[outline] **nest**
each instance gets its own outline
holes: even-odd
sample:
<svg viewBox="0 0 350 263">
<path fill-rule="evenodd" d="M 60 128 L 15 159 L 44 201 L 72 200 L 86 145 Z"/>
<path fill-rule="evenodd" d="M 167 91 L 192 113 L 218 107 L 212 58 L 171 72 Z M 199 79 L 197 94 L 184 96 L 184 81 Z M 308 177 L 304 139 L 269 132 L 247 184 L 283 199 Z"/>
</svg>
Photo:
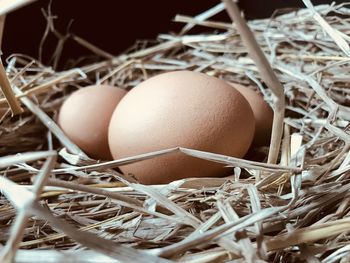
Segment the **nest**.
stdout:
<svg viewBox="0 0 350 263">
<path fill-rule="evenodd" d="M 343 5 L 324 5 L 295 11 L 268 19 L 249 21 L 249 26 L 283 87 L 285 102 L 284 110 L 283 136 L 277 164 L 246 160 L 183 148 L 166 149 L 129 158 L 107 162 L 92 160 L 66 138 L 55 122 L 60 105 L 73 89 L 95 83 L 105 83 L 129 89 L 153 75 L 172 70 L 193 70 L 245 85 L 253 85 L 262 92 L 266 101 L 273 105 L 276 98 L 263 79 L 256 64 L 249 55 L 235 24 L 213 21 L 209 18 L 225 8 L 221 4 L 196 17 L 178 16 L 174 19 L 186 25 L 178 35 L 160 35 L 156 43 L 136 45 L 127 53 L 114 57 L 76 36 L 69 36 L 107 60 L 58 72 L 25 55 L 14 55 L 8 58 L 6 69 L 10 81 L 18 99 L 22 102 L 24 113 L 12 118 L 4 97 L 0 100 L 2 113 L 0 132 L 0 190 L 1 252 L 2 262 L 48 262 L 98 262 L 161 262 L 172 261 L 195 262 L 349 262 L 350 198 L 350 137 L 349 133 L 350 107 L 349 73 L 350 9 Z M 233 167 L 231 176 L 223 178 L 190 178 L 172 182 L 167 185 L 148 186 L 140 184 L 113 169 L 123 164 L 154 157 L 176 151 Z M 191 35 L 190 30 L 197 26 L 206 27 L 207 33 Z M 262 147 L 255 152 L 267 160 L 269 149 Z M 50 31 L 61 39 L 66 38 L 49 25 Z"/>
</svg>

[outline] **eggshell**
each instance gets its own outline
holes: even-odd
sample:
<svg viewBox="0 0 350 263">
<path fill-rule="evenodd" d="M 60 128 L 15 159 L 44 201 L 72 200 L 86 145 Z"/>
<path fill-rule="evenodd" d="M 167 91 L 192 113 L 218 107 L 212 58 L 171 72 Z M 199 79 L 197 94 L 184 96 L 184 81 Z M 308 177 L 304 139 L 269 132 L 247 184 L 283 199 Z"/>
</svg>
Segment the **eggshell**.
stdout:
<svg viewBox="0 0 350 263">
<path fill-rule="evenodd" d="M 255 133 L 253 141 L 253 145 L 256 146 L 269 145 L 270 141 L 272 128 L 273 118 L 273 111 L 271 108 L 261 95 L 249 88 L 239 84 L 235 83 L 230 83 L 233 87 L 239 91 L 246 99 L 249 103 L 253 111 L 255 120 Z"/>
<path fill-rule="evenodd" d="M 121 101 L 114 112 L 109 127 L 109 144 L 114 160 L 135 155 L 175 147 L 185 147 L 237 157 L 242 157 L 247 151 L 253 138 L 255 125 L 253 113 L 248 103 L 240 93 L 224 81 L 201 73 L 186 71 L 176 71 L 158 75 L 143 82 L 130 91 Z M 175 153 L 119 167 L 124 173 L 133 174 L 141 183 L 148 184 L 166 183 L 178 179 L 190 177 L 209 177 L 225 175 L 229 169 L 220 164 L 187 156 L 181 153 Z"/>
<path fill-rule="evenodd" d="M 108 145 L 108 127 L 110 119 L 115 108 L 121 99 L 126 93 L 126 91 L 116 87 L 105 85 L 95 85 L 86 87 L 74 92 L 63 104 L 59 112 L 58 123 L 67 136 L 85 152 L 93 158 L 98 159 L 110 160 L 112 157 Z"/>
</svg>

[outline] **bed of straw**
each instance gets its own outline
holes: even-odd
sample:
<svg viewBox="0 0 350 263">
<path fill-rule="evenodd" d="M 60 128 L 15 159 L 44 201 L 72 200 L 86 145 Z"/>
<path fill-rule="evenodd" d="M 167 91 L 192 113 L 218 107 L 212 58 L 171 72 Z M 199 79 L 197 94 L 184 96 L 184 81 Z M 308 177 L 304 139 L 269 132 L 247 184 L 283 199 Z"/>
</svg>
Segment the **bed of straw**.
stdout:
<svg viewBox="0 0 350 263">
<path fill-rule="evenodd" d="M 5 68 L 14 91 L 24 110 L 22 114 L 13 117 L 4 97 L 0 99 L 1 120 L 0 133 L 0 250 L 1 262 L 168 262 L 173 261 L 190 262 L 350 262 L 350 156 L 349 152 L 350 140 L 349 126 L 350 114 L 350 9 L 345 5 L 325 5 L 307 8 L 248 23 L 277 77 L 282 84 L 285 97 L 283 135 L 277 163 L 266 163 L 270 147 L 263 147 L 254 150 L 262 161 L 251 161 L 179 147 L 108 162 L 99 162 L 91 159 L 66 138 L 55 122 L 60 105 L 74 89 L 96 83 L 105 83 L 129 89 L 153 75 L 172 70 L 193 70 L 245 85 L 254 85 L 264 96 L 265 100 L 274 106 L 275 96 L 263 80 L 256 65 L 249 55 L 235 24 L 213 21 L 211 17 L 226 8 L 220 4 L 195 17 L 179 15 L 174 20 L 185 25 L 179 34 L 160 34 L 156 42 L 140 42 L 126 53 L 115 57 L 74 35 L 64 35 L 56 30 L 48 12 L 47 34 L 53 34 L 59 39 L 53 62 L 57 61 L 67 39 L 73 39 L 104 59 L 89 65 L 58 72 L 25 55 L 14 55 L 8 58 Z M 232 166 L 232 176 L 224 178 L 189 178 L 162 185 L 152 186 L 138 184 L 133 177 L 120 174 L 115 168 L 123 164 L 177 152 Z M 192 27 L 204 26 L 207 33 L 191 34 Z"/>
</svg>

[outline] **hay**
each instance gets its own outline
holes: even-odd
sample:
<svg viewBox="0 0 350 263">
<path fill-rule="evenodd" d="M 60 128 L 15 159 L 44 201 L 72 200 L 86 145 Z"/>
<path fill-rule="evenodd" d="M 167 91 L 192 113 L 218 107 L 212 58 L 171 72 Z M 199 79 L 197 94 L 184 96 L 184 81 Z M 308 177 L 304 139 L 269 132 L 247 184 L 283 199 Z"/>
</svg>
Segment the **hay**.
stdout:
<svg viewBox="0 0 350 263">
<path fill-rule="evenodd" d="M 250 21 L 249 25 L 284 89 L 285 107 L 282 143 L 277 164 L 246 160 L 179 147 L 108 162 L 98 162 L 89 158 L 63 134 L 54 121 L 61 104 L 74 88 L 96 83 L 107 83 L 129 89 L 151 76 L 162 72 L 185 69 L 198 71 L 230 81 L 257 87 L 271 105 L 275 105 L 274 93 L 266 87 L 257 67 L 250 57 L 234 25 L 210 20 L 212 16 L 225 9 L 222 3 L 195 17 L 176 16 L 175 20 L 186 24 L 179 35 L 161 34 L 156 45 L 137 45 L 127 53 L 114 57 L 77 36 L 51 32 L 59 38 L 59 46 L 53 61 L 57 63 L 65 39 L 70 38 L 108 60 L 59 72 L 23 55 L 14 55 L 8 58 L 6 70 L 16 97 L 25 106 L 22 115 L 11 117 L 5 98 L 0 98 L 1 125 L 0 130 L 0 188 L 3 194 L 0 198 L 1 250 L 2 262 L 48 262 L 115 262 L 119 261 L 152 262 L 180 261 L 187 262 L 217 262 L 221 261 L 244 262 L 350 262 L 349 234 L 350 226 L 349 208 L 350 200 L 350 143 L 349 126 L 350 114 L 349 61 L 350 9 L 345 5 L 325 5 L 313 7 L 309 1 L 303 0 L 308 8 L 267 19 Z M 123 175 L 112 169 L 120 165 L 166 154 L 177 152 L 232 166 L 232 176 L 225 178 L 192 178 L 176 181 L 167 185 L 147 186 L 138 184 L 132 177 Z M 198 35 L 189 34 L 194 26 L 206 26 L 209 33 Z M 255 152 L 268 158 L 268 149 L 262 147 Z M 52 25 L 48 30 L 55 30 Z"/>
</svg>

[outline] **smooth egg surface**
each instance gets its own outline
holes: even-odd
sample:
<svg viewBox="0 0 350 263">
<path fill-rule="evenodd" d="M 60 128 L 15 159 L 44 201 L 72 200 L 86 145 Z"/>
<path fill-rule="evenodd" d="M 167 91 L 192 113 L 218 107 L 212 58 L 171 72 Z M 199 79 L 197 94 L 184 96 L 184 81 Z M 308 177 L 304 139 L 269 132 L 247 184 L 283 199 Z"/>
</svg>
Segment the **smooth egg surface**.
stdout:
<svg viewBox="0 0 350 263">
<path fill-rule="evenodd" d="M 255 122 L 255 133 L 253 141 L 253 145 L 256 146 L 269 145 L 271 136 L 273 120 L 273 111 L 269 105 L 260 94 L 253 90 L 245 86 L 235 83 L 230 83 L 233 87 L 239 91 L 246 99 L 249 103 L 251 107 L 254 114 Z"/>
<path fill-rule="evenodd" d="M 95 85 L 82 88 L 72 93 L 64 102 L 60 110 L 58 118 L 58 124 L 68 137 L 70 139 L 92 158 L 99 159 L 108 160 L 112 159 L 108 144 L 108 128 L 110 119 L 114 110 L 121 99 L 126 94 L 125 90 L 113 86 L 103 85 Z"/>
<path fill-rule="evenodd" d="M 245 98 L 235 89 L 224 81 L 201 73 L 186 71 L 176 71 L 158 75 L 143 82 L 130 91 L 121 101 L 114 112 L 109 127 L 109 141 L 110 149 L 114 159 L 118 159 L 154 151 L 175 147 L 184 147 L 242 158 L 247 151 L 253 139 L 255 125 L 253 112 Z M 215 163 L 189 156 L 182 153 L 175 153 L 158 157 L 119 167 L 124 173 L 133 174 L 141 183 L 150 184 L 166 183 L 178 179 L 190 177 L 209 177 L 225 175 L 229 169 L 224 168 L 224 164 Z"/>
</svg>

